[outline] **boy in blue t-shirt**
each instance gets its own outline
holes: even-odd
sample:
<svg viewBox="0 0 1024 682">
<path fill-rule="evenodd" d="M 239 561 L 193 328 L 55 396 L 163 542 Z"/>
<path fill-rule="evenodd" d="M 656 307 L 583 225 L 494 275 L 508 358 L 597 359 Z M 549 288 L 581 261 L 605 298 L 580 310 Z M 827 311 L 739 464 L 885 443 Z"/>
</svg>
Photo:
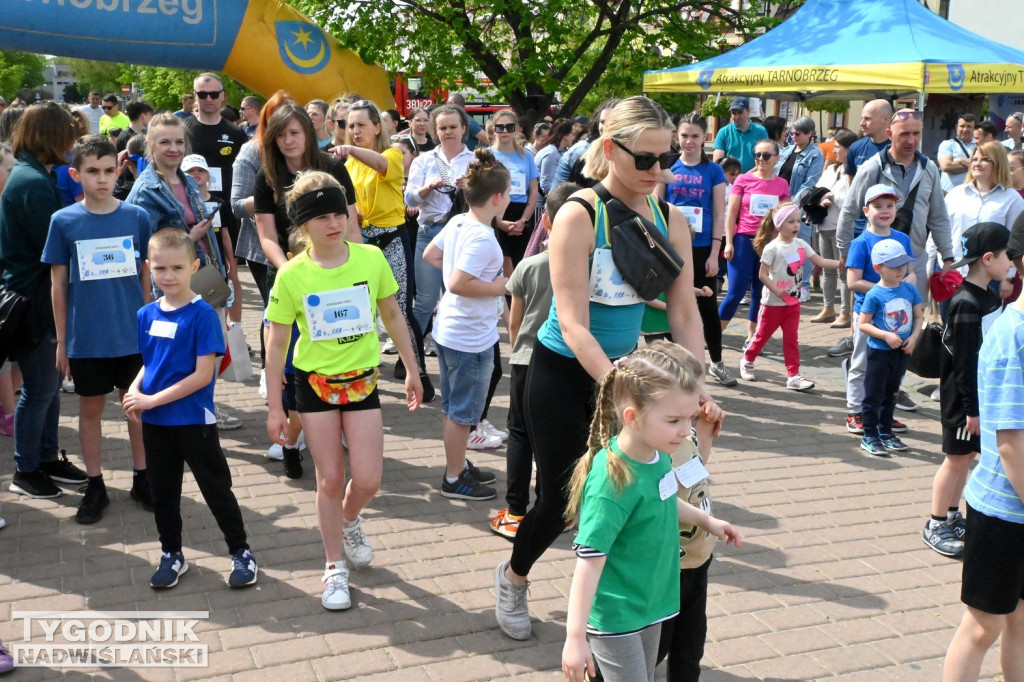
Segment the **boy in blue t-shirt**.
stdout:
<svg viewBox="0 0 1024 682">
<path fill-rule="evenodd" d="M 967 510 L 961 598 L 967 608 L 949 647 L 943 666 L 944 679 L 977 680 L 986 652 L 1000 636 L 1004 679 L 1018 679 L 1020 652 L 1024 650 L 1024 606 L 1024 499 L 1024 411 L 1020 407 L 1024 400 L 1024 296 L 1005 309 L 985 335 L 978 358 L 977 387 L 980 423 L 980 458 L 969 479 L 965 491 Z"/>
<path fill-rule="evenodd" d="M 69 173 L 83 187 L 84 199 L 53 214 L 41 261 L 51 265 L 52 295 L 57 347 L 55 360 L 63 376 L 74 379 L 75 391 L 79 396 L 79 441 L 89 481 L 75 517 L 79 524 L 98 523 L 110 502 L 101 472 L 101 421 L 107 394 L 117 387 L 122 398 L 143 364 L 138 349 L 135 312 L 142 306 L 150 275 L 144 262 L 150 230 L 147 213 L 140 207 L 124 203 L 113 196 L 117 173 L 116 147 L 105 136 L 85 136 L 74 145 Z M 138 424 L 129 424 L 134 473 L 130 497 L 151 510 L 141 430 Z"/>
<path fill-rule="evenodd" d="M 909 237 L 890 228 L 897 214 L 897 202 L 899 198 L 895 190 L 887 185 L 877 184 L 867 190 L 863 210 L 868 225 L 864 232 L 851 242 L 846 261 L 848 286 L 854 295 L 853 307 L 854 323 L 851 330 L 852 338 L 852 352 L 849 360 L 845 361 L 848 415 L 846 419 L 847 431 L 860 435 L 864 433 L 862 422 L 862 407 L 865 391 L 865 373 L 867 357 L 867 337 L 860 332 L 856 323 L 866 294 L 879 280 L 879 274 L 874 270 L 871 255 L 873 247 L 882 240 L 893 239 L 899 242 L 909 256 L 914 257 Z M 893 432 L 902 433 L 908 429 L 903 423 L 893 420 Z M 914 274 L 910 272 L 908 281 L 914 283 Z"/>
<path fill-rule="evenodd" d="M 149 267 L 156 285 L 164 296 L 138 310 L 137 335 L 144 365 L 122 401 L 128 420 L 141 422 L 155 516 L 163 554 L 159 567 L 149 582 L 152 588 L 170 588 L 177 584 L 179 576 L 189 569 L 182 552 L 180 501 L 184 464 L 188 465 L 225 538 L 233 561 L 228 586 L 239 587 L 255 584 L 259 570 L 249 548 L 239 505 L 231 489 L 231 474 L 219 441 L 213 397 L 218 357 L 226 352 L 220 321 L 213 309 L 191 290 L 191 278 L 199 266 L 194 244 L 185 231 L 168 227 L 153 234 L 149 242 Z"/>
<path fill-rule="evenodd" d="M 916 286 L 906 281 L 907 264 L 914 260 L 896 239 L 884 239 L 872 246 L 871 257 L 874 271 L 880 276 L 880 280 L 865 296 L 860 310 L 858 328 L 867 338 L 867 353 L 864 384 L 862 449 L 873 455 L 887 458 L 891 452 L 905 451 L 909 448 L 893 433 L 893 417 L 900 384 L 921 331 L 920 323 L 924 313 L 923 302 Z"/>
</svg>

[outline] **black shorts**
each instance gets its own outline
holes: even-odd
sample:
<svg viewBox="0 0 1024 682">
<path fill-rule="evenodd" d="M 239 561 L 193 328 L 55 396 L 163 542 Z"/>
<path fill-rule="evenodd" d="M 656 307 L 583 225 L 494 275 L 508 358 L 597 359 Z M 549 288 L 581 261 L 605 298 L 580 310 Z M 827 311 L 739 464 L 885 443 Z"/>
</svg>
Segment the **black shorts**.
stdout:
<svg viewBox="0 0 1024 682">
<path fill-rule="evenodd" d="M 379 387 L 375 387 L 372 393 L 363 400 L 358 402 L 339 405 L 328 403 L 320 399 L 308 382 L 309 373 L 296 368 L 294 377 L 296 410 L 300 413 L 326 412 L 335 410 L 343 412 L 381 409 Z"/>
<path fill-rule="evenodd" d="M 75 385 L 75 393 L 83 397 L 90 397 L 108 395 L 115 387 L 127 391 L 143 366 L 142 354 L 109 358 L 69 358 L 70 371 Z"/>
<path fill-rule="evenodd" d="M 987 613 L 998 615 L 1014 613 L 1024 596 L 1024 524 L 1013 523 L 983 514 L 967 505 L 966 528 L 961 598 L 966 605 Z"/>
<path fill-rule="evenodd" d="M 284 409 L 288 412 L 297 411 L 296 394 L 295 388 L 296 382 L 294 373 L 284 373 L 284 383 L 282 391 L 282 402 Z"/>
<path fill-rule="evenodd" d="M 942 452 L 946 455 L 968 455 L 980 452 L 980 436 L 967 433 L 965 425 L 955 428 L 949 427 L 943 424 L 942 429 Z"/>
</svg>

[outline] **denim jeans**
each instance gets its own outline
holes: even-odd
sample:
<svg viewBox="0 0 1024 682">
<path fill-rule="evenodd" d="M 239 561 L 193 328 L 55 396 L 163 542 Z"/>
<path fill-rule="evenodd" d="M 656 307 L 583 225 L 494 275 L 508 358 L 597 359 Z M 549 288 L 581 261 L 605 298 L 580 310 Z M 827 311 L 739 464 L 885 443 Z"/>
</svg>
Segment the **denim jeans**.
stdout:
<svg viewBox="0 0 1024 682">
<path fill-rule="evenodd" d="M 442 229 L 443 224 L 426 222 L 422 224 L 417 235 L 415 251 L 415 284 L 416 294 L 413 309 L 413 315 L 419 325 L 421 332 L 425 335 L 434 310 L 438 302 L 442 285 L 442 271 L 426 263 L 423 259 L 423 254 L 426 248 Z"/>
<path fill-rule="evenodd" d="M 813 226 L 808 222 L 801 220 L 798 237 L 809 245 L 812 245 L 813 234 L 814 234 Z M 809 291 L 811 282 L 812 272 L 815 266 L 808 260 L 803 267 L 803 278 L 802 285 L 805 290 Z"/>
<path fill-rule="evenodd" d="M 56 461 L 58 451 L 58 428 L 60 409 L 60 396 L 61 374 L 56 368 L 56 344 L 54 332 L 47 332 L 37 347 L 13 354 L 12 359 L 18 363 L 23 377 L 22 394 L 15 411 L 15 459 L 17 470 L 25 473 L 37 471 L 41 462 Z"/>
<path fill-rule="evenodd" d="M 450 421 L 460 425 L 475 427 L 481 419 L 493 366 L 494 351 L 490 348 L 476 353 L 456 350 L 436 343 L 440 370 L 442 401 L 442 412 Z"/>
</svg>

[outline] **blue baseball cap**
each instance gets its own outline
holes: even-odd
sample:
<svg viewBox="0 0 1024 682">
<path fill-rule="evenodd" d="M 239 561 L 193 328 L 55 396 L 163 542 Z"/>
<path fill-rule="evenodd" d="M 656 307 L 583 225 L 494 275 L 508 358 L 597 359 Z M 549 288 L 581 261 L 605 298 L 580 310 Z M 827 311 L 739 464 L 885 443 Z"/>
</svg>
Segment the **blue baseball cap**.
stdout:
<svg viewBox="0 0 1024 682">
<path fill-rule="evenodd" d="M 749 102 L 748 98 L 740 96 L 736 96 L 731 102 L 730 107 L 730 111 L 737 110 L 741 110 L 741 111 L 749 109 Z"/>
<path fill-rule="evenodd" d="M 895 239 L 887 238 L 876 243 L 872 249 L 871 254 L 871 261 L 873 265 L 882 265 L 893 268 L 900 267 L 914 260 L 912 256 L 908 255 L 902 244 Z"/>
</svg>

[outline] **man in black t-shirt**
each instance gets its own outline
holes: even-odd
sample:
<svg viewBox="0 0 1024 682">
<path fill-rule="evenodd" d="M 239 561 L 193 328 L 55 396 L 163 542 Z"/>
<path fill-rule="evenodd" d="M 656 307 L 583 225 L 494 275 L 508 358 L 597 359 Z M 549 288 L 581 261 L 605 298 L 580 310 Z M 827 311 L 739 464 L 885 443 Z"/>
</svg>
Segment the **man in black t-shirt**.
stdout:
<svg viewBox="0 0 1024 682">
<path fill-rule="evenodd" d="M 226 203 L 230 200 L 233 163 L 241 147 L 248 139 L 247 135 L 237 126 L 224 119 L 221 114 L 225 98 L 222 81 L 216 74 L 202 73 L 194 79 L 194 89 L 199 105 L 198 113 L 183 122 L 189 137 L 191 152 L 203 156 L 210 169 L 209 191 Z M 225 217 L 233 245 L 237 242 L 238 224 L 230 213 Z"/>
<path fill-rule="evenodd" d="M 116 142 L 116 151 L 120 152 L 125 149 L 129 140 L 136 135 L 145 133 L 149 122 L 154 114 L 154 108 L 148 103 L 142 100 L 136 100 L 128 103 L 126 109 L 126 113 L 130 120 L 130 125 L 122 130 Z"/>
</svg>

